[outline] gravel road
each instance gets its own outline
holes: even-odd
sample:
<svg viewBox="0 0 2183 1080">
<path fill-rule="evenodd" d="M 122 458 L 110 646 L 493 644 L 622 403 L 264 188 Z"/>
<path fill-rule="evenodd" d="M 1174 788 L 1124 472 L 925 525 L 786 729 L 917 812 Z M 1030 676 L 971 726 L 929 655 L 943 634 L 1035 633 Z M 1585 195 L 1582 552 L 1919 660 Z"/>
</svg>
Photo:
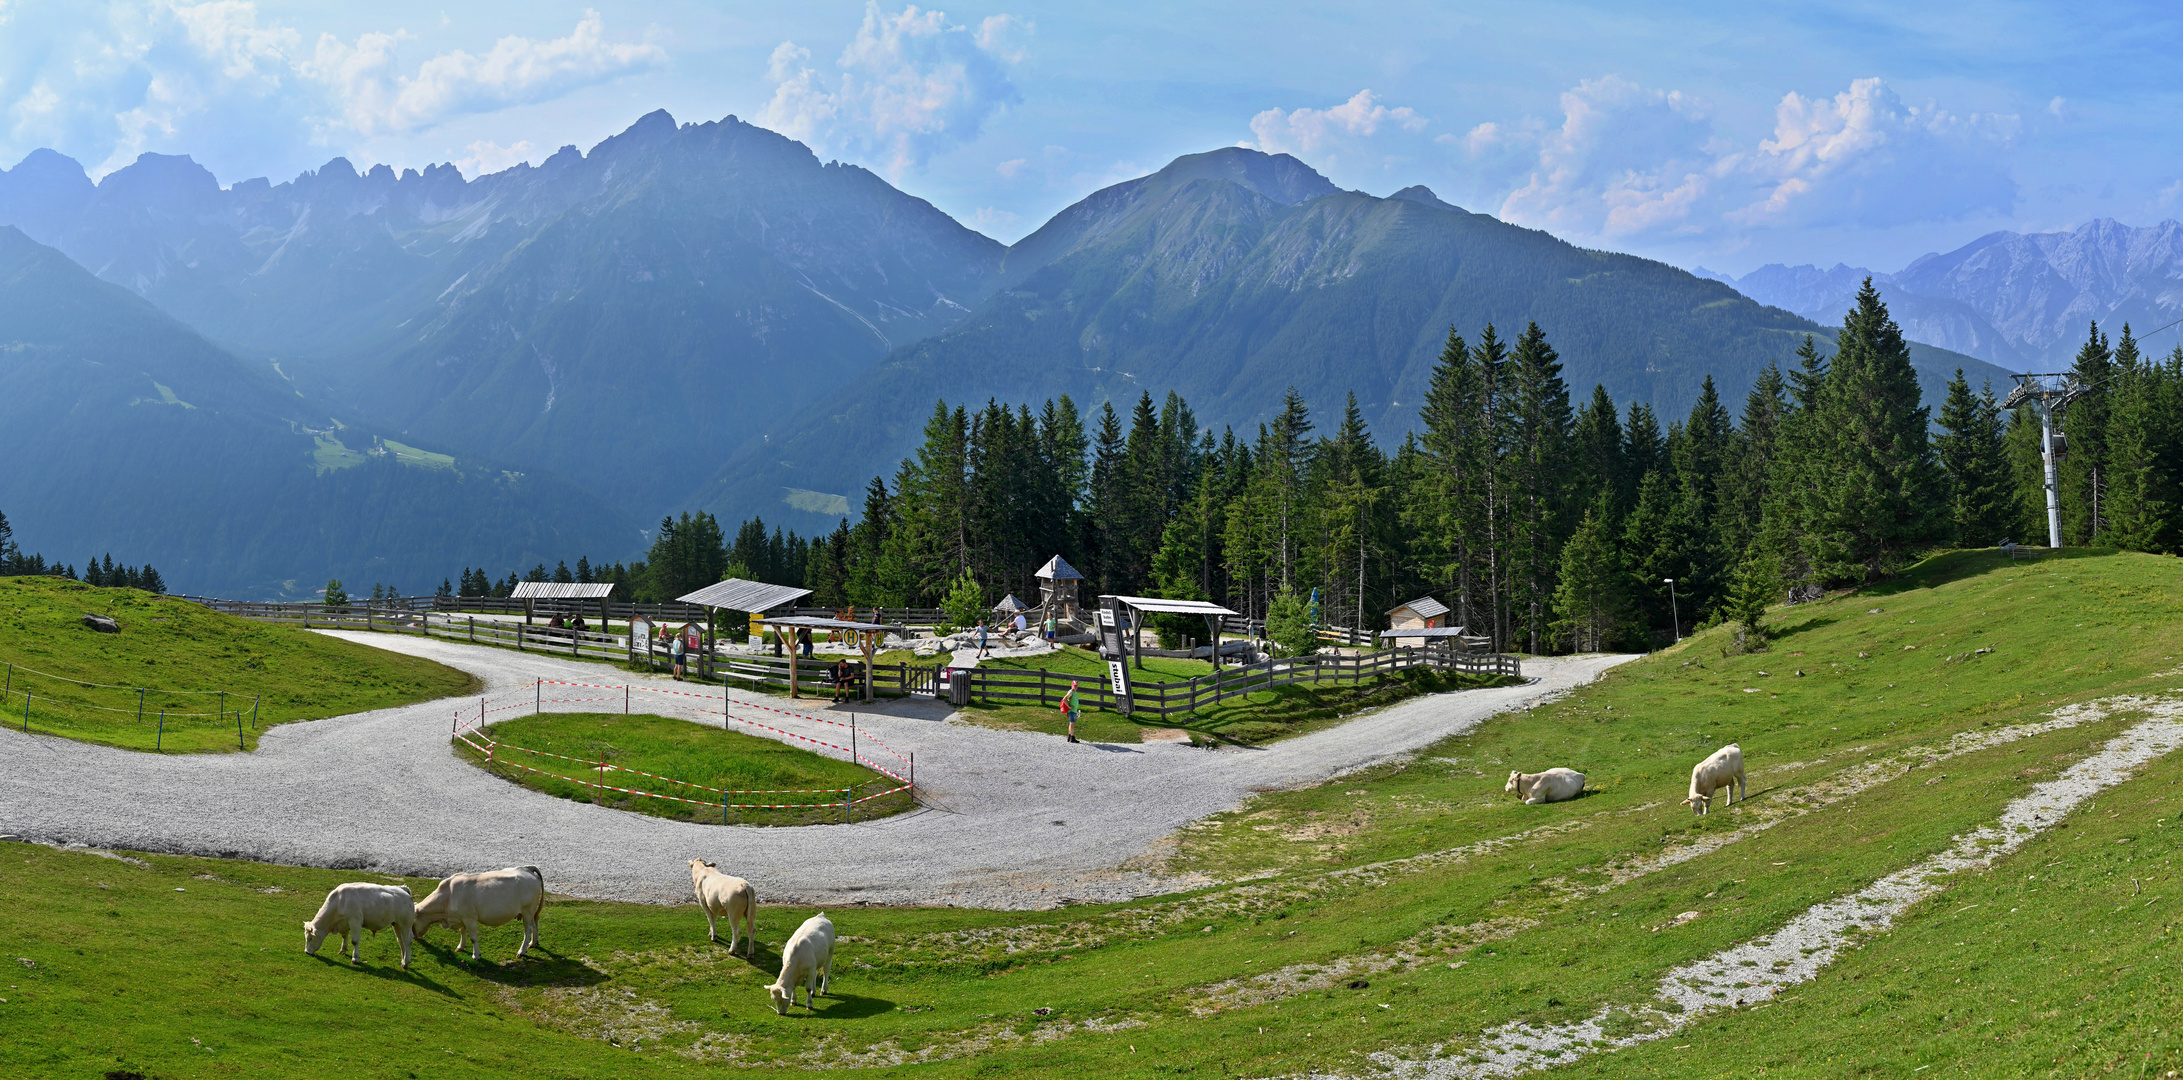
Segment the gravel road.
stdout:
<svg viewBox="0 0 2183 1080">
<path fill-rule="evenodd" d="M 752 881 L 766 902 L 929 904 L 1040 909 L 1071 900 L 1117 900 L 1190 886 L 1128 867 L 1184 824 L 1238 805 L 1256 791 L 1294 788 L 1405 754 L 1587 681 L 1630 656 L 1590 656 L 1525 662 L 1526 685 L 1423 697 L 1264 749 L 1199 750 L 1182 743 L 1070 744 L 1055 737 L 948 722 L 948 709 L 929 699 L 908 699 L 857 712 L 858 725 L 900 751 L 914 751 L 924 809 L 875 822 L 797 827 L 721 827 L 671 821 L 552 798 L 504 782 L 458 760 L 448 748 L 451 715 L 463 701 L 443 701 L 282 726 L 268 731 L 252 754 L 156 756 L 6 730 L 0 735 L 0 832 L 35 841 L 363 869 L 420 877 L 525 863 L 543 866 L 553 892 L 589 898 L 678 903 L 688 896 L 687 858 L 704 857 Z M 692 687 L 565 659 L 382 634 L 334 633 L 365 644 L 436 660 L 480 676 L 492 697 L 519 692 L 538 679 Z M 785 699 L 738 694 L 735 698 L 777 708 Z M 819 702 L 799 706 L 838 717 Z"/>
</svg>

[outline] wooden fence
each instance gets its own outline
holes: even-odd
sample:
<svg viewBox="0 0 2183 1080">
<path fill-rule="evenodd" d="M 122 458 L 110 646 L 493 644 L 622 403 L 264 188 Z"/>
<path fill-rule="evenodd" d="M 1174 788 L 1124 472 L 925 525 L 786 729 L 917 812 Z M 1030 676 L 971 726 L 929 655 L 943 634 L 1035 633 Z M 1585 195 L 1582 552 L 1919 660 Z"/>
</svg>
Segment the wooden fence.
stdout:
<svg viewBox="0 0 2183 1080">
<path fill-rule="evenodd" d="M 1366 681 L 1416 667 L 1486 675 L 1521 676 L 1520 659 L 1506 654 L 1453 653 L 1417 648 L 1399 648 L 1354 656 L 1322 655 L 1266 660 L 1237 667 L 1219 667 L 1209 674 L 1174 682 L 1131 681 L 1131 711 L 1167 717 L 1188 714 L 1252 692 L 1288 685 Z M 967 680 L 972 699 L 1034 703 L 1055 708 L 1073 684 L 1083 705 L 1120 711 L 1120 700 L 1104 676 L 1069 676 L 1046 671 L 975 668 L 956 672 L 954 677 Z"/>
<path fill-rule="evenodd" d="M 1522 676 L 1519 658 L 1507 654 L 1458 652 L 1439 647 L 1400 647 L 1375 652 L 1267 659 L 1234 667 L 1218 667 L 1209 674 L 1172 682 L 1131 681 L 1131 711 L 1166 717 L 1188 714 L 1249 693 L 1286 685 L 1361 682 L 1418 667 L 1483 675 Z M 547 628 L 457 615 L 383 611 L 367 606 L 349 610 L 321 605 L 254 605 L 234 613 L 262 621 L 322 628 L 407 633 L 572 657 L 621 661 L 642 660 L 661 670 L 672 661 L 650 640 L 633 650 L 626 636 Z M 1055 706 L 1074 683 L 1084 706 L 1120 710 L 1120 701 L 1104 676 L 1069 676 L 1042 670 L 972 668 L 955 670 L 953 677 L 966 683 L 970 699 Z M 699 652 L 687 661 L 696 674 L 762 687 L 787 689 L 793 665 L 798 685 L 817 695 L 831 693 L 835 659 Z M 875 695 L 944 694 L 940 664 L 875 664 L 869 674 Z M 850 660 L 861 679 L 862 662 Z"/>
</svg>

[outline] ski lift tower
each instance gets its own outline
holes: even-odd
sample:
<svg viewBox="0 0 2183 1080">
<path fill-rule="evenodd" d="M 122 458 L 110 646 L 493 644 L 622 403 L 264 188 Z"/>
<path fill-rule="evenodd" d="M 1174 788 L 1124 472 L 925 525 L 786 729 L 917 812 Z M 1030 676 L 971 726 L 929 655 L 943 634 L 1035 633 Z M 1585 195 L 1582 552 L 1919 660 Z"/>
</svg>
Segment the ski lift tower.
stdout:
<svg viewBox="0 0 2183 1080">
<path fill-rule="evenodd" d="M 2056 459 L 2067 452 L 2064 437 L 2054 429 L 2054 421 L 2084 389 L 2074 373 L 2026 374 L 2013 375 L 2017 385 L 2001 404 L 2003 409 L 2012 410 L 2026 403 L 2034 405 L 2041 419 L 2045 498 L 2049 530 L 2050 548 L 2059 549 L 2063 546 L 2059 510 Z"/>
</svg>

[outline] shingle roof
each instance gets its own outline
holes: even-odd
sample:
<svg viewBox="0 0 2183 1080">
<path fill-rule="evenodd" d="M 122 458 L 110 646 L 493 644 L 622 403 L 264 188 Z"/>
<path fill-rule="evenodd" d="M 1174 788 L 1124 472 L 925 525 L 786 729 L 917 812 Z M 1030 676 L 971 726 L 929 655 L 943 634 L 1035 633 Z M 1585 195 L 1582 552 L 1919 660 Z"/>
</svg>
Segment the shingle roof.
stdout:
<svg viewBox="0 0 2183 1080">
<path fill-rule="evenodd" d="M 1070 565 L 1061 556 L 1056 555 L 1035 574 L 1037 578 L 1059 580 L 1083 580 L 1083 575 Z"/>
<path fill-rule="evenodd" d="M 511 596 L 517 599 L 594 599 L 610 596 L 614 587 L 612 583 L 563 583 L 526 581 L 517 584 Z"/>
<path fill-rule="evenodd" d="M 1447 614 L 1449 608 L 1430 596 L 1414 600 L 1390 610 L 1389 614 L 1407 608 L 1424 618 L 1432 618 Z"/>
<path fill-rule="evenodd" d="M 788 605 L 812 593 L 811 589 L 771 584 L 740 579 L 729 579 L 679 597 L 680 602 L 730 610 L 757 613 Z"/>
</svg>

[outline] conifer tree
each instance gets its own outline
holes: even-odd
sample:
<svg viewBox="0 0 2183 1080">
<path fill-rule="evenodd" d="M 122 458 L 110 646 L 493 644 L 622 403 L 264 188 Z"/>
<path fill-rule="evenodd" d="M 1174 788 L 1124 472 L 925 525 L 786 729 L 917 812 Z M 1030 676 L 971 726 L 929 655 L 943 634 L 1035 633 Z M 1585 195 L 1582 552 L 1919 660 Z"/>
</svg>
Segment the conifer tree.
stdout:
<svg viewBox="0 0 2183 1080">
<path fill-rule="evenodd" d="M 1922 405 L 1908 347 L 1868 278 L 1845 320 L 1817 408 L 1820 443 L 1812 465 L 1825 472 L 1826 484 L 1817 488 L 1808 531 L 1814 564 L 1826 579 L 1866 582 L 1893 573 L 1922 546 L 1936 539 L 1943 520 L 1937 511 L 1942 482 L 1927 435 L 1929 411 Z"/>
<path fill-rule="evenodd" d="M 1980 395 L 1973 396 L 1960 366 L 1949 384 L 1938 422 L 1943 433 L 1936 439 L 1936 450 L 1947 483 L 1950 542 L 1960 547 L 1991 546 L 2008 537 L 2011 516 L 2007 504 L 2010 485 L 2005 455 L 2004 430 L 1997 402 L 1989 384 Z"/>
<path fill-rule="evenodd" d="M 1515 607 L 1532 653 L 1545 651 L 1554 593 L 1552 582 L 1566 509 L 1567 445 L 1571 420 L 1570 404 L 1558 357 L 1534 321 L 1519 338 L 1510 357 L 1509 446 L 1508 467 L 1511 504 L 1510 535 L 1511 564 L 1517 577 Z"/>
<path fill-rule="evenodd" d="M 1609 524 L 1610 506 L 1606 492 L 1597 494 L 1561 551 L 1553 607 L 1555 636 L 1574 652 L 1606 652 L 1623 639 L 1628 616 L 1627 577 Z"/>
<path fill-rule="evenodd" d="M 2060 413 L 2059 428 L 2066 437 L 2066 452 L 2057 463 L 2065 544 L 2091 545 L 2100 543 L 2106 524 L 2109 405 L 2113 376 L 2118 367 L 2134 364 L 2138 355 L 2126 324 L 2119 345 L 2129 353 L 2128 359 L 2121 358 L 2094 321 L 2073 362 L 2072 372 L 2081 390 Z"/>
</svg>

